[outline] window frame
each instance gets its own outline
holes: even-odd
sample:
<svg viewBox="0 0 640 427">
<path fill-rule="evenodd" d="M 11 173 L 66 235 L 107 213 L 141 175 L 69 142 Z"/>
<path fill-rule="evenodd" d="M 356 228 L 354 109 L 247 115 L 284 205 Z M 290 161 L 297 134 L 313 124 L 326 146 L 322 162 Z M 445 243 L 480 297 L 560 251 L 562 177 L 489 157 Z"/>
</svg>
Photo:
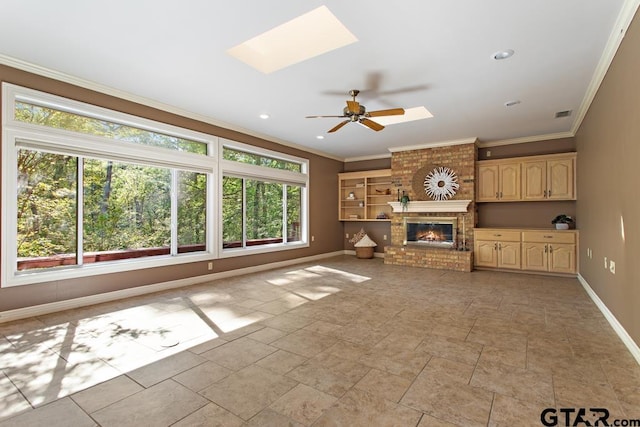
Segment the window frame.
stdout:
<svg viewBox="0 0 640 427">
<path fill-rule="evenodd" d="M 219 188 L 217 182 L 218 137 L 111 110 L 3 82 L 2 87 L 3 120 L 2 133 L 2 235 L 0 264 L 3 277 L 3 287 L 8 287 L 172 265 L 208 260 L 218 256 L 215 234 L 213 213 L 217 211 L 215 189 Z M 120 161 L 170 169 L 174 175 L 177 169 L 207 174 L 206 225 L 206 252 L 180 253 L 97 263 L 75 265 L 61 268 L 17 271 L 17 208 L 14 201 L 17 196 L 17 154 L 19 149 L 32 149 L 85 158 Z M 15 101 L 26 102 L 76 114 L 95 118 L 203 143 L 207 145 L 207 155 L 145 145 L 94 135 L 39 125 L 15 120 Z M 172 206 L 177 196 L 176 187 L 171 190 Z M 76 215 L 81 220 L 83 206 L 78 205 Z M 172 237 L 176 231 L 177 216 L 172 222 Z M 78 237 L 82 236 L 82 225 L 78 224 Z M 78 174 L 82 175 L 82 169 L 78 167 Z M 171 247 L 178 244 L 172 240 Z M 82 253 L 82 244 L 77 245 Z"/>
<path fill-rule="evenodd" d="M 226 258 L 309 247 L 309 229 L 308 225 L 309 215 L 308 189 L 309 185 L 309 161 L 306 159 L 269 150 L 226 139 L 220 137 L 219 147 L 218 195 L 220 194 L 218 210 L 218 244 L 219 258 Z M 301 228 L 299 241 L 268 244 L 252 246 L 246 246 L 246 227 L 247 221 L 246 212 L 245 179 L 262 180 L 284 184 L 301 186 Z M 222 205 L 223 191 L 223 176 L 227 176 L 243 179 L 242 236 L 242 248 L 223 248 L 223 209 Z M 240 162 L 224 159 L 223 151 L 225 147 L 232 149 L 282 160 L 301 164 L 301 172 L 297 172 Z M 283 240 L 286 240 L 286 214 L 287 208 L 286 187 L 283 187 Z"/>
</svg>

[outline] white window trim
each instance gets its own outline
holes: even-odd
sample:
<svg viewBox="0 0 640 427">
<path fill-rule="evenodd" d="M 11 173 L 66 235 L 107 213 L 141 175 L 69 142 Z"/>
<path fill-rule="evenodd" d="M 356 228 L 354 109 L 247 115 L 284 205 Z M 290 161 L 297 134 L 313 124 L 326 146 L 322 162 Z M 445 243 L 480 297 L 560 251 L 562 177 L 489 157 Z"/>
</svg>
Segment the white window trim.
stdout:
<svg viewBox="0 0 640 427">
<path fill-rule="evenodd" d="M 16 272 L 17 259 L 16 252 L 17 206 L 12 202 L 17 194 L 17 148 L 36 148 L 51 152 L 59 152 L 80 157 L 91 157 L 207 173 L 208 181 L 206 228 L 211 231 L 216 222 L 210 213 L 215 211 L 215 190 L 217 184 L 212 177 L 216 177 L 218 145 L 216 137 L 82 103 L 10 84 L 2 83 L 3 112 L 2 149 L 3 167 L 2 173 L 3 189 L 1 198 L 3 210 L 2 217 L 2 259 L 0 263 L 3 275 L 2 286 L 9 287 L 113 273 L 209 260 L 217 257 L 218 249 L 211 232 L 206 235 L 207 252 L 191 253 L 113 261 L 107 263 L 83 264 L 61 268 Z M 123 124 L 141 129 L 205 143 L 208 147 L 208 156 L 186 152 L 176 153 L 164 148 L 119 141 L 104 137 L 52 128 L 16 121 L 14 117 L 14 107 L 17 100 Z M 81 237 L 81 226 L 77 235 Z"/>
</svg>

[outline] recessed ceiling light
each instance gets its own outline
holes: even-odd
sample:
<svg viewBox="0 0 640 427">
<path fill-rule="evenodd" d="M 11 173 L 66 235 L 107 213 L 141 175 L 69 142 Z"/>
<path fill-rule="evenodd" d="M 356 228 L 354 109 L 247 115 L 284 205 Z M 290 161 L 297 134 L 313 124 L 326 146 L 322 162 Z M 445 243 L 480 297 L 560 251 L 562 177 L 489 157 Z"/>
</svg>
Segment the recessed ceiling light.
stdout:
<svg viewBox="0 0 640 427">
<path fill-rule="evenodd" d="M 384 126 L 418 120 L 430 118 L 434 116 L 423 106 L 419 106 L 421 107 L 416 107 L 405 109 L 405 115 L 383 116 L 375 117 L 371 119 Z"/>
<path fill-rule="evenodd" d="M 510 49 L 506 49 L 508 50 L 504 50 L 496 52 L 492 55 L 492 58 L 496 60 L 501 60 L 509 58 L 514 55 L 514 50 Z"/>
<path fill-rule="evenodd" d="M 504 104 L 507 107 L 509 107 L 517 105 L 521 103 L 521 101 L 519 100 L 512 100 L 514 101 L 509 101 Z"/>
<path fill-rule="evenodd" d="M 262 113 L 264 114 L 260 114 L 259 117 L 262 119 L 268 119 L 270 116 L 268 114 Z"/>
<path fill-rule="evenodd" d="M 358 41 L 356 37 L 338 20 L 326 6 L 322 6 L 313 10 L 242 43 L 228 50 L 228 54 L 262 72 L 267 74 Z"/>
<path fill-rule="evenodd" d="M 315 137 L 318 139 L 321 140 L 325 138 L 323 135 L 319 135 Z"/>
</svg>

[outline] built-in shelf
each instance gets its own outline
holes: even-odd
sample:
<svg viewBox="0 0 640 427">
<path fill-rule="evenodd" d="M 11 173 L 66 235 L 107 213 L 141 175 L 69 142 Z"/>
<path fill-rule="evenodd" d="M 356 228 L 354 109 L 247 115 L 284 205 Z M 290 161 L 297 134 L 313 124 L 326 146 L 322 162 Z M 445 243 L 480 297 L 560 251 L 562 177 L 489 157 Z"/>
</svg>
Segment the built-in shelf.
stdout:
<svg viewBox="0 0 640 427">
<path fill-rule="evenodd" d="M 396 198 L 391 178 L 391 169 L 339 173 L 339 220 L 344 221 L 390 221 L 391 208 L 387 202 Z"/>
</svg>

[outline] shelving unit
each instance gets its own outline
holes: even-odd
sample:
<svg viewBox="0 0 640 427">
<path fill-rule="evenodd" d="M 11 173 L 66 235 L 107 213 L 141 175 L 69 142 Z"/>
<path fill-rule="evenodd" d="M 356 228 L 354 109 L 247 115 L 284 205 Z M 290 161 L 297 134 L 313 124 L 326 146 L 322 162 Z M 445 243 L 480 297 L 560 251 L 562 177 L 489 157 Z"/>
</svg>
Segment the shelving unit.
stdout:
<svg viewBox="0 0 640 427">
<path fill-rule="evenodd" d="M 390 221 L 392 210 L 388 202 L 397 200 L 391 180 L 391 169 L 354 172 L 339 173 L 339 220 L 344 221 Z"/>
</svg>

